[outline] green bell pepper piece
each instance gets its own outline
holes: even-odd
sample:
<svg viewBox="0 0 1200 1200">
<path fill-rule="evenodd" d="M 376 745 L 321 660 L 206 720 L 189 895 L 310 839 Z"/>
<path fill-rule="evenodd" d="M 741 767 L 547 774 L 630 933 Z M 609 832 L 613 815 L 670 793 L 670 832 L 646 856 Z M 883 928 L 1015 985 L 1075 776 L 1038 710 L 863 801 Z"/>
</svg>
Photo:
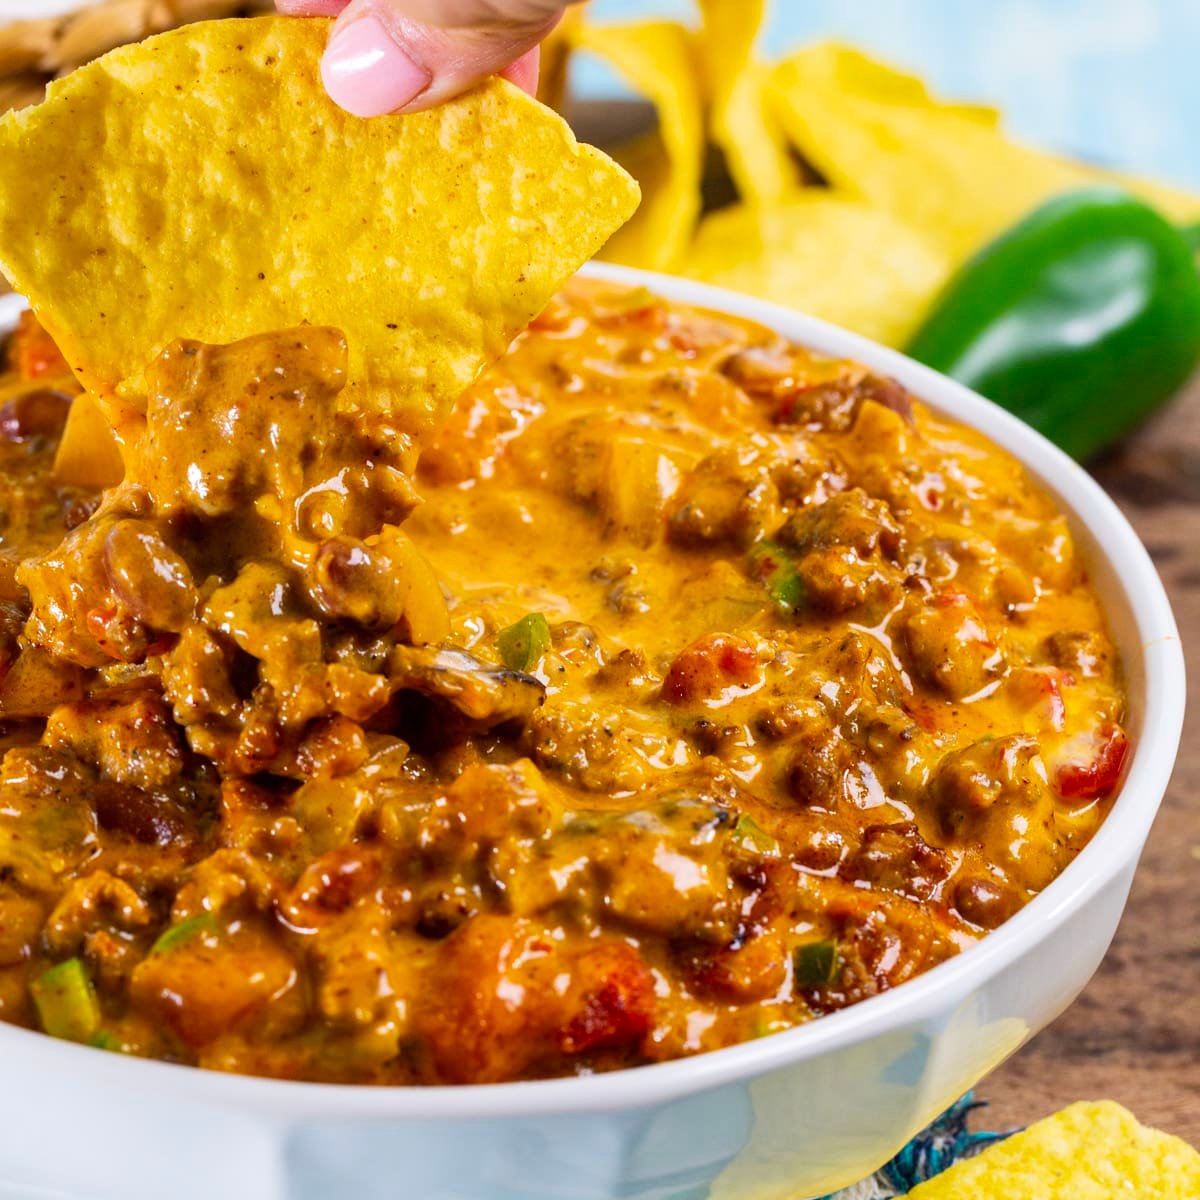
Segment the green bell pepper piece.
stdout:
<svg viewBox="0 0 1200 1200">
<path fill-rule="evenodd" d="M 836 941 L 829 939 L 807 942 L 796 946 L 793 955 L 793 973 L 796 986 L 813 987 L 825 986 L 833 982 L 837 972 L 838 952 Z"/>
<path fill-rule="evenodd" d="M 79 958 L 72 958 L 45 971 L 31 986 L 32 996 L 43 1030 L 54 1037 L 84 1043 L 89 1043 L 100 1027 L 100 1010 L 95 991 L 85 965 Z"/>
<path fill-rule="evenodd" d="M 780 857 L 780 843 L 747 814 L 741 814 L 734 826 L 730 837 L 745 850 L 763 857 Z"/>
<path fill-rule="evenodd" d="M 755 544 L 749 552 L 750 574 L 763 585 L 777 610 L 784 616 L 793 616 L 805 607 L 806 591 L 804 583 L 791 560 L 782 548 L 767 538 Z"/>
<path fill-rule="evenodd" d="M 172 952 L 203 934 L 216 932 L 217 926 L 215 918 L 211 913 L 201 913 L 165 929 L 150 948 L 149 955 L 160 955 Z"/>
<path fill-rule="evenodd" d="M 1179 390 L 1200 358 L 1200 280 L 1190 239 L 1153 209 L 1117 188 L 1097 187 L 1066 193 L 1047 202 L 968 261 L 951 281 L 907 347 L 908 355 L 958 380 L 1015 413 L 1079 460 L 1118 440 Z"/>
<path fill-rule="evenodd" d="M 537 664 L 551 645 L 551 632 L 545 616 L 534 611 L 497 633 L 497 645 L 502 661 L 511 671 L 528 671 Z"/>
</svg>

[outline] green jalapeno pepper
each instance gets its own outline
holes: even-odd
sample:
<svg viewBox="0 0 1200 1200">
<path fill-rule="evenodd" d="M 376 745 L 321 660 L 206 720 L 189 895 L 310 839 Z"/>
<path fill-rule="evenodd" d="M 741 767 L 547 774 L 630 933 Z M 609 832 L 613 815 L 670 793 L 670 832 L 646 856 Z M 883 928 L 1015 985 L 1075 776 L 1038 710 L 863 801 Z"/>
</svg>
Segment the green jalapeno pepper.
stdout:
<svg viewBox="0 0 1200 1200">
<path fill-rule="evenodd" d="M 1195 259 L 1197 231 L 1179 231 L 1146 204 L 1115 188 L 1099 187 L 1066 193 L 1047 202 L 969 260 L 949 284 L 906 349 L 910 356 L 956 379 L 1012 411 L 1080 460 L 1114 442 L 1178 391 L 1200 359 L 1200 278 Z"/>
</svg>

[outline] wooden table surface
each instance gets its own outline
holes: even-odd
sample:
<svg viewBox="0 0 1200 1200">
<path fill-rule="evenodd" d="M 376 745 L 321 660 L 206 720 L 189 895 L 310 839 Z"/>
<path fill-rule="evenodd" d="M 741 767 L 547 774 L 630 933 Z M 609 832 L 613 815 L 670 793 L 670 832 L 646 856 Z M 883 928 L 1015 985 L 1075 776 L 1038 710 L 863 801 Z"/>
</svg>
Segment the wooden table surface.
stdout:
<svg viewBox="0 0 1200 1200">
<path fill-rule="evenodd" d="M 1127 1106 L 1144 1122 L 1176 1134 L 1200 1148 L 1200 383 L 1198 379 L 1184 396 L 1116 454 L 1097 464 L 1094 473 L 1133 523 L 1162 574 L 1173 604 L 1189 663 L 1188 711 L 1178 764 L 1134 882 L 1129 905 L 1103 967 L 1074 1005 L 975 1091 L 991 1108 L 976 1119 L 980 1128 L 1004 1128 L 1032 1121 L 1078 1099 L 1113 1099 Z"/>
</svg>

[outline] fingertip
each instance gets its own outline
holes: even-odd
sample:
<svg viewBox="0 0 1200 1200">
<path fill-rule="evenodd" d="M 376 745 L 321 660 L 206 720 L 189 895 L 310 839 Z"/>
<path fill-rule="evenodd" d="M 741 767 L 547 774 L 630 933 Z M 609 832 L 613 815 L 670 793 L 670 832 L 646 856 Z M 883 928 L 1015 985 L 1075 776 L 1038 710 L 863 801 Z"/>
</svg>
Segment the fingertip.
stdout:
<svg viewBox="0 0 1200 1200">
<path fill-rule="evenodd" d="M 373 117 L 395 112 L 408 105 L 430 86 L 432 75 L 418 65 L 393 38 L 377 18 L 369 13 L 335 29 L 321 62 L 322 81 L 331 99 L 347 112 L 359 117 Z"/>
<path fill-rule="evenodd" d="M 284 15 L 307 17 L 323 17 L 336 16 L 348 6 L 350 0 L 275 0 L 277 11 Z"/>
<path fill-rule="evenodd" d="M 511 82 L 532 96 L 536 97 L 540 71 L 540 46 L 536 46 L 522 55 L 500 73 L 502 77 Z"/>
</svg>

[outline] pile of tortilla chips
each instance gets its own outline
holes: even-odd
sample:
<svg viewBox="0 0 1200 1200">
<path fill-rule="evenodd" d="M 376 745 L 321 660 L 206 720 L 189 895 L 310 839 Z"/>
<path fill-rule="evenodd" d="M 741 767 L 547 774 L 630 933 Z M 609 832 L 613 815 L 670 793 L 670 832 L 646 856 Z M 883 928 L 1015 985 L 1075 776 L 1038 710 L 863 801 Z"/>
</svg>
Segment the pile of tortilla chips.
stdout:
<svg viewBox="0 0 1200 1200">
<path fill-rule="evenodd" d="M 672 271 L 800 308 L 893 345 L 903 345 L 953 270 L 977 249 L 1054 194 L 1101 180 L 1117 180 L 1179 222 L 1200 220 L 1200 197 L 1144 180 L 1127 179 L 1020 145 L 1008 137 L 994 108 L 940 100 L 918 79 L 832 41 L 803 47 L 776 64 L 762 63 L 753 54 L 766 0 L 697 0 L 696 26 L 659 21 L 613 27 L 577 22 L 569 34 L 577 49 L 600 55 L 658 110 L 658 130 L 614 153 L 643 184 L 643 207 L 605 250 L 604 257 L 634 266 Z M 704 214 L 700 191 L 704 165 L 713 146 L 721 151 L 739 199 L 733 207 Z"/>
</svg>

